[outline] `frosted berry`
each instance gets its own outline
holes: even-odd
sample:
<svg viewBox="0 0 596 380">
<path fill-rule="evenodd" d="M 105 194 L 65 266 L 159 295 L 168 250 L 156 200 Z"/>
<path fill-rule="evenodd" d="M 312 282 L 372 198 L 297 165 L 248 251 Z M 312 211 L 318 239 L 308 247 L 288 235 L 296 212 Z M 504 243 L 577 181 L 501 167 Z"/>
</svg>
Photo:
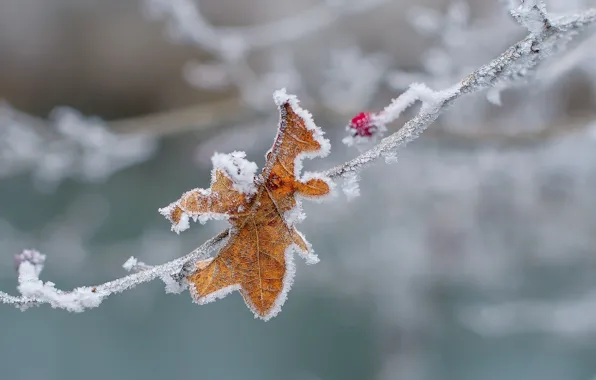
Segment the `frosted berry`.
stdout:
<svg viewBox="0 0 596 380">
<path fill-rule="evenodd" d="M 373 123 L 370 113 L 366 112 L 361 112 L 353 118 L 347 128 L 351 131 L 353 137 L 359 136 L 364 137 L 371 137 L 378 131 L 378 127 Z"/>
</svg>

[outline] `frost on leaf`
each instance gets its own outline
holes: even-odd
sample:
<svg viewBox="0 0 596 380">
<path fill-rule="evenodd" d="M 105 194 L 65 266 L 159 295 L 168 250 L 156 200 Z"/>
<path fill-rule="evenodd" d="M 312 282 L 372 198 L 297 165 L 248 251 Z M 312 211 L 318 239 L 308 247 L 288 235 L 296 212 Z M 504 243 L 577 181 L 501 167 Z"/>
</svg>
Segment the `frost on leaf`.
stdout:
<svg viewBox="0 0 596 380">
<path fill-rule="evenodd" d="M 234 152 L 230 154 L 215 154 L 212 158 L 213 165 L 211 187 L 210 189 L 195 189 L 187 192 L 177 201 L 158 211 L 172 222 L 172 230 L 178 233 L 189 228 L 190 224 L 190 217 L 203 223 L 211 219 L 225 219 L 234 214 L 243 213 L 246 200 L 251 198 L 256 193 L 255 174 L 257 167 L 255 163 L 246 161 L 244 152 Z"/>
<path fill-rule="evenodd" d="M 317 199 L 330 194 L 332 185 L 329 179 L 315 173 L 310 173 L 300 176 L 302 158 L 324 157 L 330 150 L 329 142 L 323 137 L 323 133 L 314 123 L 309 113 L 299 107 L 297 99 L 281 90 L 273 95 L 280 112 L 280 121 L 277 134 L 272 148 L 267 154 L 265 167 L 260 176 L 254 176 L 253 166 L 244 162 L 244 156 L 236 152 L 222 162 L 219 157 L 215 159 L 211 185 L 209 189 L 195 189 L 184 194 L 182 198 L 161 211 L 172 223 L 175 231 L 185 227 L 189 217 L 198 219 L 216 216 L 226 218 L 232 226 L 228 240 L 213 260 L 206 265 L 202 261 L 186 279 L 196 303 L 204 304 L 238 290 L 255 316 L 266 320 L 276 315 L 284 302 L 294 276 L 293 252 L 297 250 L 310 264 L 317 261 L 310 245 L 293 225 L 303 219 L 298 196 Z M 249 172 L 253 175 L 252 182 L 247 181 Z"/>
<path fill-rule="evenodd" d="M 254 183 L 255 174 L 258 168 L 256 164 L 245 159 L 246 153 L 236 151 L 229 154 L 222 154 L 216 153 L 212 158 L 212 162 L 215 170 L 221 170 L 226 176 L 232 180 L 234 189 L 249 196 L 256 193 L 256 187 Z"/>
</svg>

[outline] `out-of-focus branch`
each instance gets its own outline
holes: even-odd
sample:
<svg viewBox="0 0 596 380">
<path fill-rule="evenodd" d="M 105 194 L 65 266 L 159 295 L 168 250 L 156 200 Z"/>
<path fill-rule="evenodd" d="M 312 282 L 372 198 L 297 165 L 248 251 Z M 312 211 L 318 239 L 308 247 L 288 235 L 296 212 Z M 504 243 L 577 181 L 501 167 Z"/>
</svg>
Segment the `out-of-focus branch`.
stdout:
<svg viewBox="0 0 596 380">
<path fill-rule="evenodd" d="M 67 108 L 60 108 L 53 111 L 48 121 L 41 120 L 19 112 L 7 106 L 0 106 L 0 178 L 25 171 L 31 172 L 35 183 L 41 190 L 51 190 L 65 178 L 74 178 L 88 182 L 95 182 L 103 180 L 119 170 L 144 161 L 154 153 L 157 147 L 157 138 L 148 134 L 119 136 L 107 129 L 104 122 L 96 118 L 85 118 L 77 111 Z"/>
<path fill-rule="evenodd" d="M 332 25 L 344 16 L 359 14 L 376 8 L 389 2 L 389 0 L 363 0 L 336 3 L 329 1 L 324 1 L 319 4 L 281 19 L 259 25 L 243 27 L 217 27 L 208 22 L 203 16 L 198 3 L 192 0 L 145 0 L 149 12 L 157 17 L 169 19 L 171 29 L 175 32 L 176 36 L 192 43 L 224 59 L 234 60 L 252 50 L 265 48 L 299 39 Z"/>
<path fill-rule="evenodd" d="M 171 111 L 112 121 L 107 123 L 112 131 L 123 134 L 144 133 L 149 133 L 160 136 L 190 131 L 197 131 L 199 132 L 208 131 L 215 127 L 222 126 L 232 125 L 241 121 L 249 119 L 255 116 L 256 112 L 245 105 L 240 98 L 234 97 L 227 99 Z"/>
<path fill-rule="evenodd" d="M 239 97 L 231 97 L 226 99 L 173 110 L 124 119 L 119 119 L 105 122 L 112 132 L 124 135 L 141 133 L 154 135 L 160 137 L 190 132 L 203 133 L 211 133 L 235 127 L 236 124 L 259 117 L 261 113 L 245 106 Z M 567 117 L 553 122 L 535 131 L 514 131 L 507 133 L 497 128 L 493 128 L 490 124 L 479 127 L 472 131 L 462 131 L 438 128 L 426 132 L 430 136 L 453 139 L 458 141 L 474 143 L 491 142 L 514 144 L 520 144 L 537 142 L 559 137 L 578 131 L 584 128 L 596 119 L 596 113 Z M 39 132 L 45 132 L 50 140 L 52 138 L 51 127 L 46 120 L 24 113 L 13 110 L 15 118 L 20 124 L 34 127 Z M 313 114 L 335 119 L 345 119 L 351 116 L 347 114 L 339 114 L 332 109 L 321 104 L 314 104 L 309 107 Z"/>
<path fill-rule="evenodd" d="M 312 34 L 332 25 L 344 17 L 357 15 L 390 2 L 386 0 L 363 0 L 340 2 L 325 1 L 299 12 L 295 12 L 284 18 L 259 25 L 244 27 L 219 27 L 212 24 L 202 13 L 200 3 L 194 0 L 144 0 L 150 15 L 166 21 L 172 38 L 178 42 L 193 45 L 212 54 L 217 61 L 226 83 L 234 85 L 245 103 L 256 109 L 263 109 L 267 108 L 269 90 L 280 86 L 269 81 L 277 81 L 269 76 L 259 76 L 248 63 L 249 53 L 258 49 L 278 47 Z M 289 70 L 285 66 L 283 75 L 290 75 Z M 300 76 L 296 71 L 295 76 Z M 201 85 L 200 80 L 196 84 Z"/>
<path fill-rule="evenodd" d="M 513 45 L 490 63 L 481 67 L 450 88 L 442 91 L 434 91 L 423 85 L 413 85 L 390 104 L 376 117 L 383 123 L 388 123 L 397 119 L 403 111 L 417 100 L 423 102 L 419 113 L 395 133 L 385 138 L 376 146 L 350 161 L 326 171 L 325 175 L 334 178 L 359 171 L 379 158 L 384 157 L 388 158 L 394 156 L 396 150 L 416 138 L 452 104 L 464 95 L 480 91 L 488 88 L 528 77 L 538 64 L 551 55 L 560 47 L 557 43 L 566 42 L 570 37 L 596 21 L 596 9 L 590 9 L 580 14 L 547 18 L 546 10 L 535 1 L 525 0 L 516 13 L 516 19 L 529 29 L 530 33 L 527 37 Z"/>
</svg>

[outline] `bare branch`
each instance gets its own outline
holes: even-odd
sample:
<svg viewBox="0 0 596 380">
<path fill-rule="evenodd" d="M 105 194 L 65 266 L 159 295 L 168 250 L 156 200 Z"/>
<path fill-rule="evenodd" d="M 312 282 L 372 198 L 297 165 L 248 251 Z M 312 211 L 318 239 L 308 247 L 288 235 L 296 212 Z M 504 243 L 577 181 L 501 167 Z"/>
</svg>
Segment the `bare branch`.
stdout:
<svg viewBox="0 0 596 380">
<path fill-rule="evenodd" d="M 204 18 L 198 3 L 187 0 L 145 0 L 148 10 L 157 18 L 167 18 L 172 29 L 178 38 L 182 37 L 203 48 L 225 59 L 237 59 L 239 55 L 243 55 L 253 50 L 266 48 L 296 40 L 325 28 L 328 28 L 338 21 L 341 17 L 360 14 L 390 2 L 386 0 L 379 0 L 357 1 L 338 7 L 327 1 L 279 20 L 255 26 L 235 27 L 216 27 Z"/>
<path fill-rule="evenodd" d="M 112 131 L 123 134 L 148 133 L 160 136 L 192 130 L 195 131 L 206 131 L 218 126 L 229 125 L 248 119 L 255 116 L 256 112 L 243 106 L 241 99 L 236 97 L 226 99 L 175 110 L 171 111 L 112 121 L 107 123 Z"/>
</svg>

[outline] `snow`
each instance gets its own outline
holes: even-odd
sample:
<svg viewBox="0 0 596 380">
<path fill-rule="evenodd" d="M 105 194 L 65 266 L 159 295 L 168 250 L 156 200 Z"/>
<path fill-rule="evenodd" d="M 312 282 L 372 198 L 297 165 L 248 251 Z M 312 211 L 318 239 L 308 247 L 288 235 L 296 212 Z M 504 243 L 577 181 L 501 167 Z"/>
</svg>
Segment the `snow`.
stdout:
<svg viewBox="0 0 596 380">
<path fill-rule="evenodd" d="M 234 189 L 241 193 L 245 194 L 249 196 L 253 195 L 257 192 L 257 188 L 254 182 L 256 173 L 258 168 L 256 163 L 249 161 L 245 159 L 246 155 L 245 152 L 235 151 L 231 153 L 227 154 L 214 153 L 212 160 L 214 170 L 219 170 L 232 180 Z"/>
</svg>

